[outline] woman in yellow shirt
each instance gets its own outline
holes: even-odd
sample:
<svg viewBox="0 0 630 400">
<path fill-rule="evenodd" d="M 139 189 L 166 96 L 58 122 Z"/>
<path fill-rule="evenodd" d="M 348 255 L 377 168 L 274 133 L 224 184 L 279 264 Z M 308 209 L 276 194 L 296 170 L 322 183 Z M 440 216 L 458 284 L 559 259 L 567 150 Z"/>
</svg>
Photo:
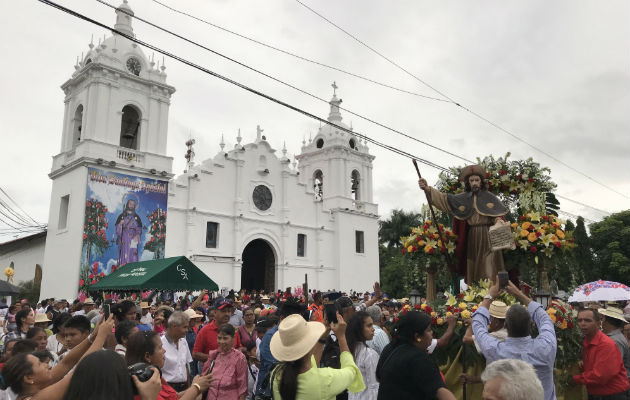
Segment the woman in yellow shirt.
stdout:
<svg viewBox="0 0 630 400">
<path fill-rule="evenodd" d="M 274 399 L 291 400 L 333 400 L 337 394 L 346 389 L 354 393 L 362 391 L 365 387 L 360 370 L 355 364 L 347 344 L 345 335 L 346 323 L 338 312 L 337 314 L 338 323 L 331 323 L 330 328 L 326 328 L 322 323 L 316 321 L 308 322 L 300 315 L 296 314 L 289 316 L 282 320 L 277 331 L 273 336 L 270 343 L 271 354 L 281 363 L 271 373 L 271 377 Z M 340 358 L 341 369 L 317 368 L 329 330 L 333 330 L 339 343 L 341 353 Z"/>
</svg>

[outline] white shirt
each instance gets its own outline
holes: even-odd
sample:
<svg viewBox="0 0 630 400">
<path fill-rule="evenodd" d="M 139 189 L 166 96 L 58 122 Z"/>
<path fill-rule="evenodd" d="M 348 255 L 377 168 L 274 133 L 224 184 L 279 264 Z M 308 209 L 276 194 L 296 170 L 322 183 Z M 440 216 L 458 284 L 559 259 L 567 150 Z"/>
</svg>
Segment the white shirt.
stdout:
<svg viewBox="0 0 630 400">
<path fill-rule="evenodd" d="M 192 357 L 187 343 L 185 338 L 180 338 L 177 344 L 177 346 L 164 334 L 161 338 L 164 349 L 166 350 L 164 367 L 162 369 L 162 376 L 166 382 L 177 383 L 183 383 L 188 381 L 187 371 L 188 363 L 192 361 Z"/>
<path fill-rule="evenodd" d="M 150 312 L 149 311 L 146 315 L 142 316 L 141 315 L 140 322 L 143 324 L 149 325 L 153 330 L 154 325 L 153 322 L 153 317 L 152 317 Z"/>
<path fill-rule="evenodd" d="M 357 366 L 360 370 L 366 387 L 363 391 L 356 393 L 348 392 L 348 400 L 377 400 L 379 385 L 375 373 L 379 358 L 379 354 L 371 348 L 362 343 L 358 344 L 359 348 L 355 362 Z"/>
</svg>

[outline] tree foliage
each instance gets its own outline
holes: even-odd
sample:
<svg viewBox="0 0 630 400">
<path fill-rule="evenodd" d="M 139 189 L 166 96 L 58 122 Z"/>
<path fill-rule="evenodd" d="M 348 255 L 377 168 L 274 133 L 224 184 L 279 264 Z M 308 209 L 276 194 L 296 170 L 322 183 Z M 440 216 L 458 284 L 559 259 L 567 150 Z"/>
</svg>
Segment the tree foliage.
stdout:
<svg viewBox="0 0 630 400">
<path fill-rule="evenodd" d="M 39 299 L 40 293 L 40 285 L 36 284 L 34 280 L 30 280 L 28 281 L 24 281 L 19 284 L 20 291 L 19 298 L 22 299 L 26 298 L 31 306 L 36 305 Z"/>
<path fill-rule="evenodd" d="M 589 242 L 593 252 L 594 260 L 592 271 L 596 275 L 590 275 L 591 280 L 602 279 L 615 281 L 630 284 L 630 210 L 620 212 L 611 215 L 598 222 L 594 223 L 589 226 L 591 236 Z"/>
<path fill-rule="evenodd" d="M 408 236 L 411 232 L 412 227 L 418 226 L 422 223 L 422 219 L 420 213 L 411 212 L 407 212 L 401 209 L 394 209 L 390 217 L 385 220 L 379 221 L 379 243 L 386 245 L 388 249 L 399 248 L 403 245 L 399 239 L 403 236 Z"/>
</svg>

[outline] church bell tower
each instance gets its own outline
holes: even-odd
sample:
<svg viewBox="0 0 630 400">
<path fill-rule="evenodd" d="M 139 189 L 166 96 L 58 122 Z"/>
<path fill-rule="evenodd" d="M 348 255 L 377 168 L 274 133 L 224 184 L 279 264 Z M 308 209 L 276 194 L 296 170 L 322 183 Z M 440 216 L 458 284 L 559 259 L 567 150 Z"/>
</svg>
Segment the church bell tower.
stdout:
<svg viewBox="0 0 630 400">
<path fill-rule="evenodd" d="M 156 63 L 153 55 L 149 58 L 137 44 L 115 31 L 108 36 L 91 39 L 85 55 L 78 58 L 71 76 L 61 87 L 65 95 L 60 152 L 53 157 L 52 169 L 49 175 L 53 182 L 49 214 L 47 239 L 44 260 L 44 275 L 41 296 L 75 298 L 79 287 L 79 269 L 86 252 L 84 240 L 87 234 L 86 201 L 88 174 L 95 169 L 105 171 L 104 176 L 132 176 L 123 183 L 129 187 L 142 183 L 144 179 L 160 179 L 167 182 L 172 176 L 172 158 L 166 155 L 168 116 L 171 95 L 175 92 L 175 88 L 167 84 L 164 61 Z M 131 37 L 135 36 L 132 25 L 134 13 L 125 0 L 116 10 L 115 30 Z M 113 237 L 106 237 L 107 223 L 101 222 L 102 234 L 96 229 L 102 239 L 100 249 L 88 244 L 88 253 L 102 251 L 114 245 Z"/>
</svg>

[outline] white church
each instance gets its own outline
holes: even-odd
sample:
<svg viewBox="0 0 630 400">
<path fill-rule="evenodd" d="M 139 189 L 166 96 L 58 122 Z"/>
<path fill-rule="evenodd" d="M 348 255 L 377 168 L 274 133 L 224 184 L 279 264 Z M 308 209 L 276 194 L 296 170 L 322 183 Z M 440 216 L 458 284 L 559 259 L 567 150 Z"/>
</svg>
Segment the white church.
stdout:
<svg viewBox="0 0 630 400">
<path fill-rule="evenodd" d="M 167 83 L 163 65 L 160 69 L 133 41 L 115 33 L 98 45 L 90 44 L 88 53 L 78 62 L 72 75 L 63 85 L 65 109 L 60 152 L 54 156 L 50 176 L 53 182 L 45 246 L 0 252 L 0 263 L 16 263 L 16 282 L 33 276 L 20 277 L 18 264 L 25 253 L 30 264 L 41 255 L 42 282 L 41 297 L 75 298 L 79 289 L 79 277 L 86 258 L 84 243 L 87 228 L 86 199 L 90 175 L 95 168 L 119 176 L 130 176 L 167 183 L 166 229 L 163 256 L 186 256 L 221 287 L 274 290 L 300 286 L 307 275 L 309 287 L 318 289 L 367 290 L 379 279 L 378 254 L 378 209 L 373 199 L 372 172 L 374 156 L 369 153 L 367 144 L 351 133 L 339 110 L 341 100 L 333 93 L 328 121 L 348 131 L 324 123 L 312 140 L 304 141 L 299 155 L 292 161 L 287 156 L 287 149 L 276 150 L 259 127 L 251 135 L 252 143 L 239 133 L 234 148 L 228 149 L 220 137 L 220 152 L 210 159 L 197 162 L 191 157 L 183 174 L 176 177 L 172 171 L 173 158 L 166 153 L 170 99 L 176 89 Z M 126 1 L 116 11 L 116 30 L 133 37 L 132 18 L 133 12 Z M 136 244 L 139 254 L 150 237 L 145 220 L 141 242 Z M 104 237 L 115 228 L 102 223 L 102 233 L 97 226 L 96 233 Z M 109 266 L 99 265 L 98 271 L 109 272 Z"/>
</svg>

